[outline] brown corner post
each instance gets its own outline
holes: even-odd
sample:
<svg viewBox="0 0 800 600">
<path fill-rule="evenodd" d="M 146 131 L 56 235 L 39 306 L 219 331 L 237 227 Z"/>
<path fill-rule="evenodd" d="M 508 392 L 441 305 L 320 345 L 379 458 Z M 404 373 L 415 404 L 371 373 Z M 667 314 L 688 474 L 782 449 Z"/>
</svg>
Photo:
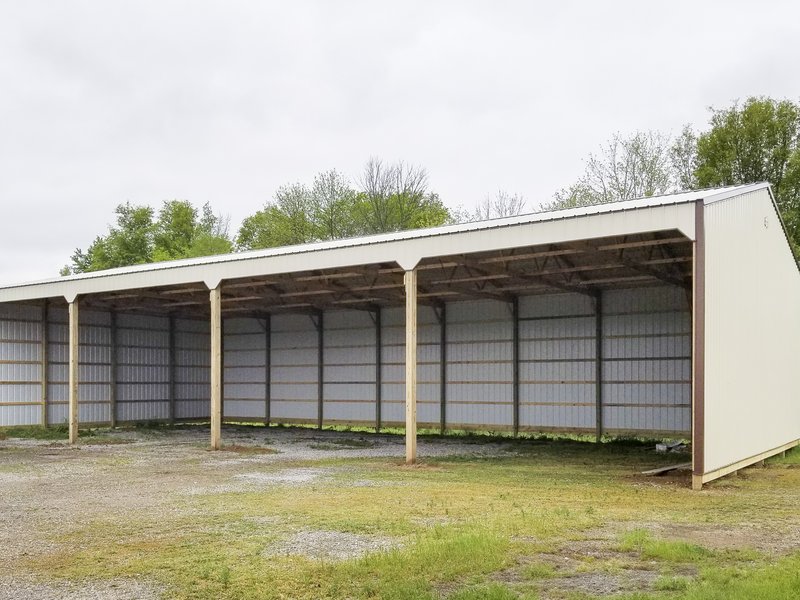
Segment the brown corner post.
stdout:
<svg viewBox="0 0 800 600">
<path fill-rule="evenodd" d="M 79 349 L 80 345 L 79 338 L 79 301 L 77 297 L 69 304 L 69 442 L 72 446 L 78 442 L 79 412 Z"/>
<path fill-rule="evenodd" d="M 221 314 L 221 285 L 210 290 L 210 344 L 211 348 L 210 379 L 211 388 L 210 393 L 211 443 L 211 449 L 218 451 L 221 447 L 222 394 L 222 337 Z"/>
<path fill-rule="evenodd" d="M 705 468 L 704 451 L 705 447 L 704 434 L 704 423 L 705 359 L 705 248 L 704 218 L 704 204 L 702 200 L 695 203 L 695 238 L 693 262 L 693 328 L 692 366 L 693 376 L 692 399 L 693 412 L 692 435 L 693 467 L 692 486 L 694 490 L 702 489 Z"/>
<path fill-rule="evenodd" d="M 414 464 L 417 459 L 417 273 L 416 269 L 405 271 L 404 279 L 406 300 L 405 321 L 405 420 L 406 464 Z"/>
</svg>

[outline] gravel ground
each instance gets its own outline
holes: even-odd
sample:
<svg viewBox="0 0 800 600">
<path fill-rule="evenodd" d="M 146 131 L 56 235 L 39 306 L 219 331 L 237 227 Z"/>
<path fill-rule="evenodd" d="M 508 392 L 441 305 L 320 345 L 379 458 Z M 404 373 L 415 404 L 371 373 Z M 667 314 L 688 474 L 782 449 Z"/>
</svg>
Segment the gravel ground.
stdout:
<svg viewBox="0 0 800 600">
<path fill-rule="evenodd" d="M 40 600 L 53 598 L 117 600 L 158 598 L 163 590 L 152 582 L 127 580 L 74 582 L 38 581 L 19 567 L 22 560 L 33 560 L 57 549 L 52 532 L 62 530 L 65 523 L 73 530 L 104 520 L 123 520 L 135 514 L 185 515 L 186 503 L 176 500 L 189 495 L 259 490 L 271 486 L 306 486 L 312 484 L 375 486 L 371 480 L 337 481 L 336 476 L 349 470 L 345 467 L 307 468 L 296 463 L 334 458 L 404 458 L 404 442 L 400 436 L 360 434 L 285 428 L 224 428 L 223 439 L 234 451 L 208 452 L 209 433 L 206 427 L 184 427 L 171 430 L 116 430 L 95 439 L 86 436 L 75 449 L 62 442 L 8 439 L 0 443 L 0 599 Z M 327 531 L 299 531 L 276 550 L 288 554 L 302 549 L 308 555 L 328 559 L 341 559 L 391 547 L 395 541 Z M 454 439 L 419 440 L 418 452 L 421 457 L 507 455 L 505 443 L 475 443 Z M 278 452 L 264 454 L 248 450 L 265 446 Z"/>
<path fill-rule="evenodd" d="M 370 552 L 383 551 L 399 547 L 399 542 L 388 537 L 361 535 L 343 532 L 319 530 L 300 531 L 277 543 L 272 545 L 265 550 L 265 555 L 269 556 L 282 555 L 301 555 L 316 559 L 335 560 L 342 560 L 360 557 Z"/>
</svg>

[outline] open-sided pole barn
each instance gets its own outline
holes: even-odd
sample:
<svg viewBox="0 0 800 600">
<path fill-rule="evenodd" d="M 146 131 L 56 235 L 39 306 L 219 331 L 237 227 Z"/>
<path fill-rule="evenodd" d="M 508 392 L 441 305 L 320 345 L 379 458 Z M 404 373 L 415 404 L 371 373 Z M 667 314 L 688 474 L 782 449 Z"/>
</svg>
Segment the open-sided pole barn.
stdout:
<svg viewBox="0 0 800 600">
<path fill-rule="evenodd" d="M 416 461 L 416 428 L 554 431 L 692 437 L 694 487 L 800 443 L 800 403 L 795 366 L 800 350 L 800 275 L 768 185 L 754 184 L 392 234 L 117 269 L 0 288 L 0 425 L 69 423 L 71 441 L 76 442 L 80 425 L 151 421 L 211 420 L 211 447 L 220 448 L 223 421 L 405 426 L 407 461 Z"/>
</svg>

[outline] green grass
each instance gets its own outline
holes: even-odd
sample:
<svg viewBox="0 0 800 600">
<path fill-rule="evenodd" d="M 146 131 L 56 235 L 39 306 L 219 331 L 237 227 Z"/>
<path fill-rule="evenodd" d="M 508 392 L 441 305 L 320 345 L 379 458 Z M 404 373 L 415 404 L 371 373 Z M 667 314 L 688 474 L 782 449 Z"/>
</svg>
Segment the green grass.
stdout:
<svg viewBox="0 0 800 600">
<path fill-rule="evenodd" d="M 41 426 L 16 426 L 0 428 L 0 435 L 5 436 L 1 439 L 17 438 L 22 439 L 49 440 L 64 440 L 68 439 L 69 433 L 69 427 L 65 424 L 61 424 L 51 426 L 46 428 Z M 95 431 L 91 429 L 80 430 L 80 436 L 90 437 L 95 435 Z"/>
<path fill-rule="evenodd" d="M 767 469 L 753 469 L 737 479 L 722 480 L 702 493 L 691 492 L 688 480 L 642 478 L 640 470 L 676 460 L 674 456 L 655 455 L 651 442 L 636 440 L 592 444 L 576 439 L 548 440 L 533 438 L 506 443 L 508 451 L 502 457 L 446 456 L 410 469 L 395 459 L 351 459 L 338 455 L 321 460 L 259 465 L 263 473 L 294 467 L 344 467 L 333 477 L 301 488 L 273 484 L 262 489 L 175 497 L 175 511 L 131 512 L 121 521 L 116 513 L 101 515 L 93 523 L 62 523 L 60 529 L 46 529 L 54 549 L 47 555 L 22 560 L 19 566 L 43 576 L 69 579 L 145 577 L 165 584 L 168 598 L 228 599 L 241 598 L 351 599 L 355 600 L 400 599 L 499 600 L 537 598 L 578 574 L 598 572 L 623 577 L 628 569 L 653 571 L 662 574 L 651 587 L 622 597 L 643 600 L 789 599 L 800 587 L 800 555 L 787 556 L 772 566 L 773 557 L 745 549 L 728 550 L 706 547 L 687 539 L 661 539 L 651 534 L 647 524 L 660 523 L 665 531 L 670 523 L 712 531 L 718 525 L 750 527 L 761 522 L 800 528 L 796 503 L 800 472 L 771 460 Z M 268 556 L 264 550 L 295 531 L 316 529 L 393 537 L 401 547 L 341 562 L 316 560 L 300 556 Z M 591 556 L 580 551 L 600 531 L 614 531 L 601 553 Z M 363 447 L 359 435 L 319 441 L 336 448 Z M 119 463 L 121 479 L 137 461 Z M 553 597 L 592 598 L 572 590 Z M 208 453 L 198 451 L 196 467 L 202 469 Z M 562 553 L 563 562 L 551 560 Z"/>
<path fill-rule="evenodd" d="M 701 546 L 689 542 L 654 539 L 648 531 L 641 529 L 635 529 L 624 534 L 619 545 L 619 550 L 626 552 L 638 552 L 643 558 L 652 559 L 675 563 L 684 563 L 701 561 L 710 557 L 712 552 Z"/>
</svg>

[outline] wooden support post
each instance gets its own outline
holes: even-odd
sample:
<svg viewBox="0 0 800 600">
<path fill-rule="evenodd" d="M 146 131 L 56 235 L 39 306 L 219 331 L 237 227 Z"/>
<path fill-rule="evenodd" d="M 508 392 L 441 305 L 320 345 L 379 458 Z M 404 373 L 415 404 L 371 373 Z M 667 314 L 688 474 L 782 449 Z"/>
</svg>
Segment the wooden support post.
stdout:
<svg viewBox="0 0 800 600">
<path fill-rule="evenodd" d="M 79 339 L 79 301 L 76 297 L 69 305 L 69 444 L 77 444 L 78 436 L 79 410 L 78 404 L 79 400 L 79 348 L 80 344 Z"/>
<path fill-rule="evenodd" d="M 324 412 L 324 312 L 318 311 L 315 324 L 317 328 L 318 340 L 318 358 L 317 363 L 318 371 L 317 375 L 318 389 L 317 428 L 321 430 L 323 426 Z"/>
<path fill-rule="evenodd" d="M 519 298 L 515 296 L 512 300 L 512 350 L 513 372 L 512 400 L 513 408 L 513 433 L 516 437 L 519 433 L 520 413 L 520 346 L 519 323 Z"/>
<path fill-rule="evenodd" d="M 382 424 L 382 311 L 380 307 L 377 307 L 374 313 L 376 331 L 375 362 L 376 369 L 375 374 L 376 386 L 375 390 L 376 404 L 375 414 L 376 428 L 376 432 L 380 432 Z"/>
<path fill-rule="evenodd" d="M 169 338 L 168 342 L 169 346 L 168 355 L 169 366 L 168 377 L 168 398 L 169 402 L 168 413 L 168 420 L 170 425 L 174 424 L 176 413 L 175 407 L 176 399 L 176 374 L 177 370 L 176 333 L 176 320 L 174 315 L 170 315 L 168 320 L 169 334 Z"/>
<path fill-rule="evenodd" d="M 404 277 L 406 301 L 405 322 L 406 335 L 405 340 L 405 390 L 406 412 L 405 416 L 406 454 L 406 464 L 412 464 L 416 462 L 417 454 L 417 409 L 416 405 L 417 399 L 417 271 L 415 269 L 406 271 Z"/>
<path fill-rule="evenodd" d="M 110 311 L 110 376 L 109 387 L 110 417 L 110 427 L 114 429 L 117 425 L 118 415 L 118 346 L 117 323 L 117 315 L 114 311 Z"/>
<path fill-rule="evenodd" d="M 221 447 L 222 393 L 222 337 L 221 314 L 221 285 L 219 285 L 210 291 L 210 334 L 211 356 L 210 376 L 211 388 L 210 394 L 211 430 L 211 448 L 218 451 Z"/>
<path fill-rule="evenodd" d="M 596 441 L 601 443 L 604 429 L 603 420 L 603 315 L 602 292 L 598 290 L 594 298 L 595 320 L 596 329 L 595 334 L 595 402 L 596 424 Z"/>
<path fill-rule="evenodd" d="M 265 321 L 265 424 L 267 427 L 270 423 L 271 417 L 271 314 L 267 314 Z"/>
<path fill-rule="evenodd" d="M 42 326 L 40 356 L 41 382 L 41 396 L 42 400 L 41 409 L 41 418 L 42 426 L 48 428 L 48 331 L 48 301 L 44 299 L 42 309 Z"/>
<path fill-rule="evenodd" d="M 440 382 L 440 432 L 442 435 L 446 432 L 447 426 L 447 328 L 447 312 L 446 303 L 442 303 L 439 314 L 440 336 L 440 372 L 439 376 Z"/>
</svg>

